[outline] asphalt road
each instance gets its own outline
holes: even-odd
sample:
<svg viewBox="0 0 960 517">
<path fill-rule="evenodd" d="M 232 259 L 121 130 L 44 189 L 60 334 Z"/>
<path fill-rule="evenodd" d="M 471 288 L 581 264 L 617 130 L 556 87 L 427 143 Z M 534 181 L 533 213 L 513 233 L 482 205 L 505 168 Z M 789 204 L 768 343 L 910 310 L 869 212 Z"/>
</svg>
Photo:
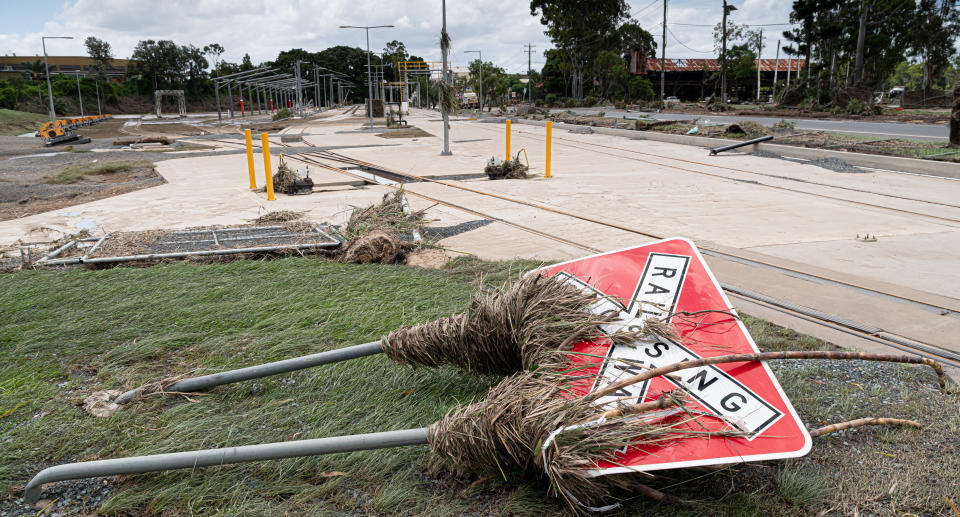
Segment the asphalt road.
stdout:
<svg viewBox="0 0 960 517">
<path fill-rule="evenodd" d="M 846 120 L 831 120 L 792 118 L 785 119 L 796 123 L 796 129 L 812 130 L 879 138 L 899 138 L 932 141 L 948 141 L 949 129 L 946 125 Z M 634 119 L 639 118 L 653 118 L 659 120 L 691 120 L 699 118 L 706 123 L 710 122 L 727 124 L 742 120 L 751 120 L 768 127 L 782 119 L 777 117 L 710 115 L 701 115 L 681 113 L 659 113 L 637 112 L 614 109 L 603 109 L 608 117 L 614 116 L 618 118 Z M 572 111 L 579 114 L 595 114 L 601 110 L 597 108 L 573 108 Z M 551 111 L 567 111 L 561 109 Z"/>
</svg>

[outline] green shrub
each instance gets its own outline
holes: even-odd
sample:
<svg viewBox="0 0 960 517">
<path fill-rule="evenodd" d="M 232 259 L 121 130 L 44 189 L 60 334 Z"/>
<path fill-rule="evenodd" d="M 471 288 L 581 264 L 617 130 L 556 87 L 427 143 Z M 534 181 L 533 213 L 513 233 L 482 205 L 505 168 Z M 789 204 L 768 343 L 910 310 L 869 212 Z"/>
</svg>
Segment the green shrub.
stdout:
<svg viewBox="0 0 960 517">
<path fill-rule="evenodd" d="M 291 111 L 285 107 L 277 111 L 273 116 L 273 120 L 278 120 L 290 118 L 292 115 Z"/>
<path fill-rule="evenodd" d="M 604 117 L 606 116 L 606 112 L 604 111 L 599 111 L 597 115 L 599 117 Z"/>
<path fill-rule="evenodd" d="M 591 95 L 585 98 L 583 104 L 586 107 L 590 107 L 596 105 L 598 101 L 596 97 L 595 97 Z"/>
<path fill-rule="evenodd" d="M 550 93 L 545 96 L 544 100 L 545 104 L 549 106 L 553 106 L 556 105 L 557 101 L 557 95 L 553 93 Z"/>
<path fill-rule="evenodd" d="M 14 108 L 17 98 L 17 93 L 15 89 L 11 87 L 4 87 L 0 89 L 0 107 L 12 109 Z"/>
<path fill-rule="evenodd" d="M 655 95 L 651 81 L 644 77 L 639 75 L 631 78 L 628 83 L 628 91 L 630 99 L 648 101 L 654 99 Z"/>
<path fill-rule="evenodd" d="M 788 121 L 785 119 L 781 119 L 781 120 L 773 124 L 772 128 L 779 129 L 795 129 L 796 125 L 796 121 Z"/>
</svg>

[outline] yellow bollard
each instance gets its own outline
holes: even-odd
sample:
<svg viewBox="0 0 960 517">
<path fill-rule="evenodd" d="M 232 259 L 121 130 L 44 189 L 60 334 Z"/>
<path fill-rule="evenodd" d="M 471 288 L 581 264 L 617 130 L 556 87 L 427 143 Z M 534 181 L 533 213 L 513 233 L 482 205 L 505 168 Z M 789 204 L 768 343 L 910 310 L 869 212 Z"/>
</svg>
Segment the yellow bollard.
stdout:
<svg viewBox="0 0 960 517">
<path fill-rule="evenodd" d="M 546 146 L 545 169 L 545 178 L 551 178 L 551 157 L 552 135 L 552 121 L 546 121 Z"/>
<path fill-rule="evenodd" d="M 250 129 L 246 129 L 245 132 L 246 150 L 248 162 L 250 189 L 256 189 L 255 173 L 252 146 L 252 135 Z"/>
<path fill-rule="evenodd" d="M 510 138 L 511 124 L 511 120 L 507 118 L 506 123 L 505 151 L 506 156 L 505 160 L 509 161 L 511 159 Z"/>
<path fill-rule="evenodd" d="M 274 193 L 274 189 L 272 177 L 272 169 L 270 161 L 270 157 L 268 137 L 268 133 L 261 133 L 262 147 L 262 151 L 264 162 L 267 199 L 271 201 L 275 200 Z"/>
</svg>

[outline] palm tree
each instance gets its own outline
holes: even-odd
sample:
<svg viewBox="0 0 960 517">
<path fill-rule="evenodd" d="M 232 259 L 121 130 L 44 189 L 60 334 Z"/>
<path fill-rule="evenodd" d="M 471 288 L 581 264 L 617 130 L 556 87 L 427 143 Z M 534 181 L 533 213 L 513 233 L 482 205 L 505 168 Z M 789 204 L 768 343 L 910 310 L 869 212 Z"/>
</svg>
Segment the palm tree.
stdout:
<svg viewBox="0 0 960 517">
<path fill-rule="evenodd" d="M 43 106 L 42 92 L 40 79 L 45 70 L 44 62 L 37 60 L 31 63 L 20 63 L 29 68 L 30 72 L 29 76 L 37 81 L 38 91 L 38 95 L 41 107 Z"/>
</svg>

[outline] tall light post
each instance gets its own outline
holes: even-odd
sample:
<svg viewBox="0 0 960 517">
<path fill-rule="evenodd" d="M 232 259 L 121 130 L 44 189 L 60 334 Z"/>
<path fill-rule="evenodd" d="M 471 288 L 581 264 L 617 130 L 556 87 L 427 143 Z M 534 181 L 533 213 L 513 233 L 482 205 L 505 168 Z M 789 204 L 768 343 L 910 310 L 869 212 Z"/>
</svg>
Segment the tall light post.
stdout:
<svg viewBox="0 0 960 517">
<path fill-rule="evenodd" d="M 482 66 L 483 68 L 482 54 L 480 50 L 468 50 L 463 53 L 477 53 L 479 61 L 479 94 L 478 94 L 480 113 L 482 114 L 483 103 L 482 96 Z"/>
<path fill-rule="evenodd" d="M 84 117 L 82 102 L 82 95 L 80 87 L 80 83 L 79 79 L 80 75 L 79 70 L 76 74 L 77 87 L 81 118 Z"/>
<path fill-rule="evenodd" d="M 49 75 L 49 70 L 46 50 L 45 47 L 45 39 L 75 39 L 72 37 L 53 37 L 41 36 L 44 56 L 44 61 L 48 90 L 48 94 L 50 110 L 51 121 L 55 123 L 56 120 L 54 107 L 52 97 L 52 88 Z"/>
<path fill-rule="evenodd" d="M 364 29 L 366 33 L 367 53 L 368 88 L 368 98 L 367 109 L 369 117 L 371 132 L 374 128 L 374 125 L 372 113 L 373 87 L 371 72 L 370 47 L 369 42 L 369 30 L 373 28 L 393 28 L 393 25 L 367 26 L 351 26 L 341 25 L 340 28 L 343 29 L 353 28 L 358 29 Z"/>
</svg>

